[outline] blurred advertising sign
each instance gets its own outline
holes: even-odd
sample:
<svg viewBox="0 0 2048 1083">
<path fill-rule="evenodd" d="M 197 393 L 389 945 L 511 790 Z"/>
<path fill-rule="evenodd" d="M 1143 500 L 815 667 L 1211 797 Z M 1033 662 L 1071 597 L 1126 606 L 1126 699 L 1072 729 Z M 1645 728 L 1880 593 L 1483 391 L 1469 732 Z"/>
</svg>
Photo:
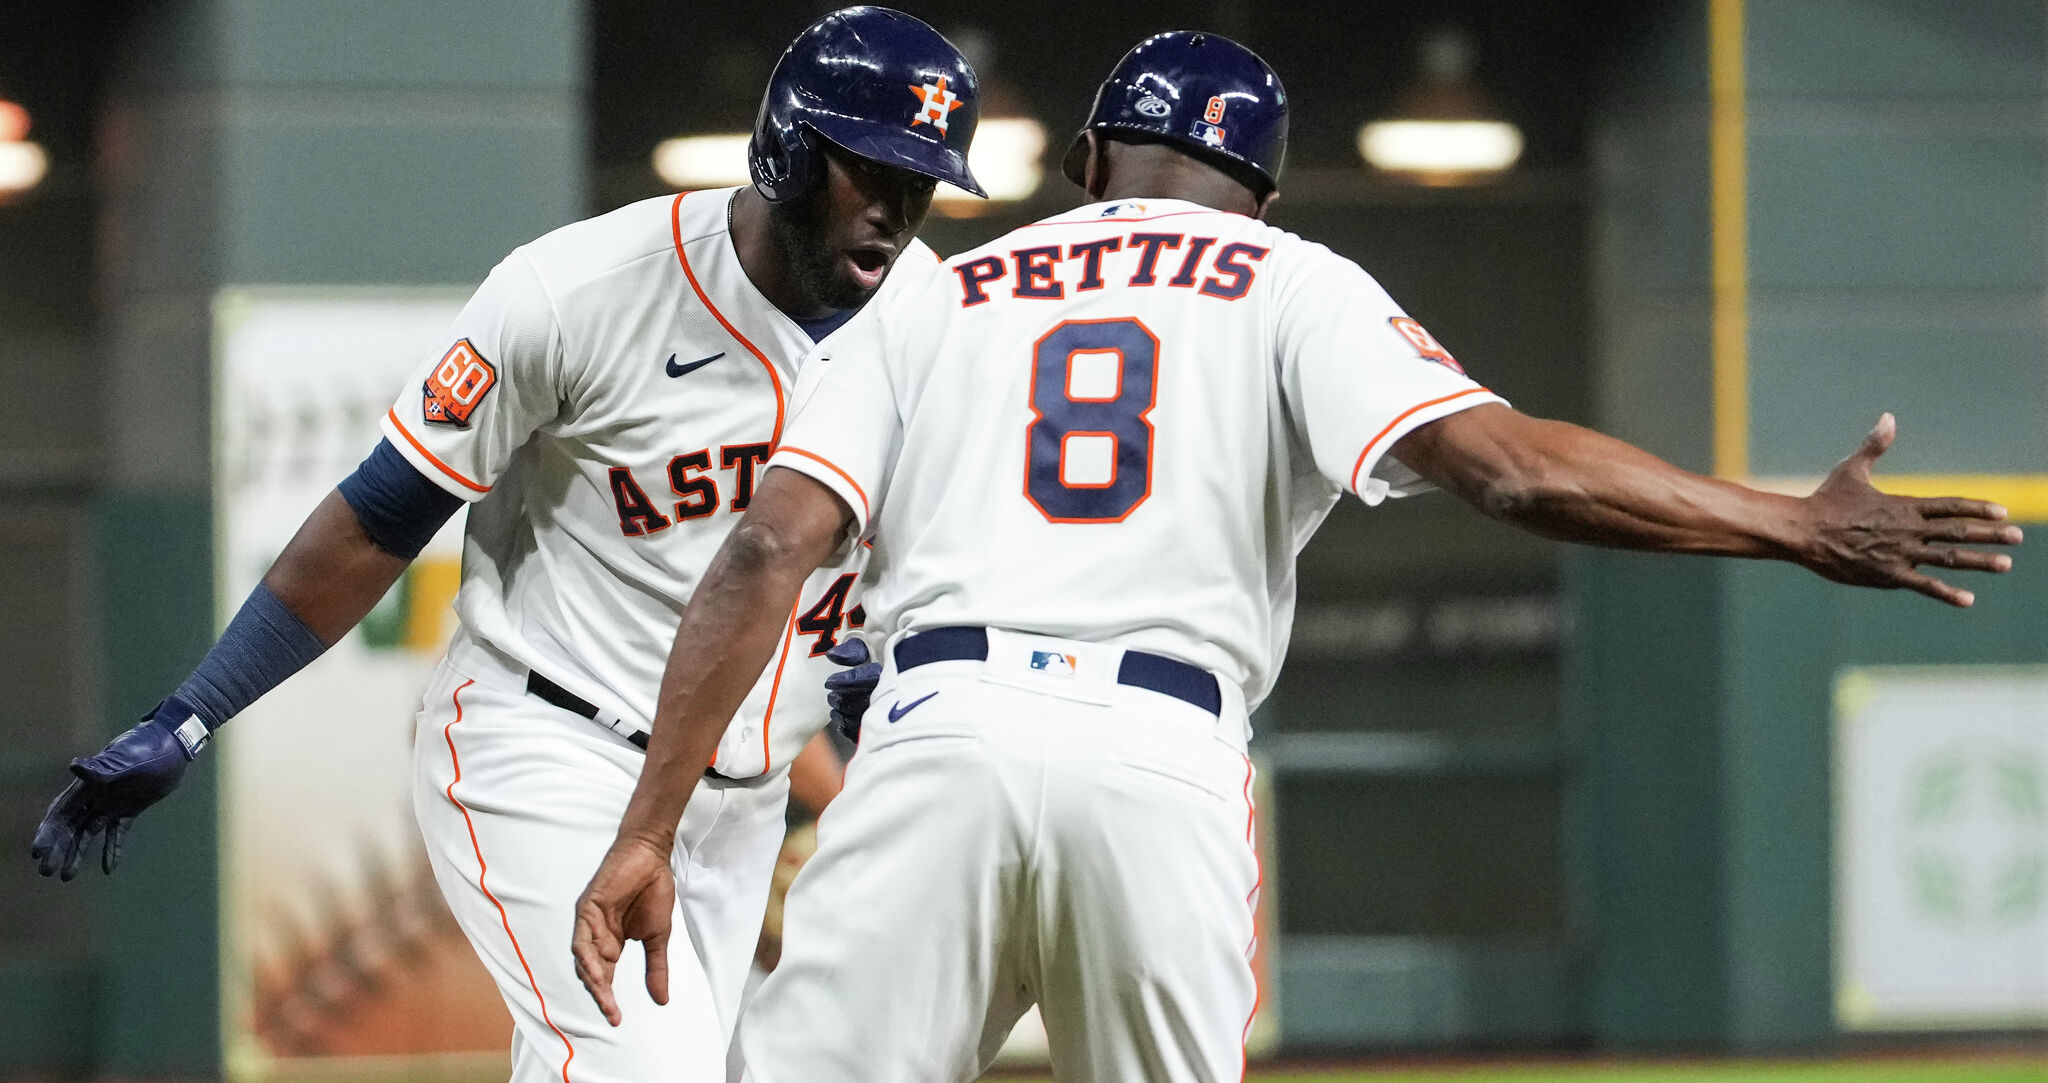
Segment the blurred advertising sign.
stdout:
<svg viewBox="0 0 2048 1083">
<path fill-rule="evenodd" d="M 223 907 L 221 922 L 224 1052 L 233 1079 L 503 1077 L 511 1025 L 496 991 L 442 903 L 419 841 L 411 803 L 411 737 L 421 695 L 450 633 L 464 516 L 457 514 L 366 621 L 322 658 L 239 716 L 221 742 Z M 217 619 L 223 626 L 308 514 L 378 442 L 377 421 L 452 323 L 466 295 L 462 291 L 318 287 L 230 289 L 215 298 L 214 397 Z"/>
<path fill-rule="evenodd" d="M 1844 1030 L 2005 1029 L 2048 1024 L 2048 669 L 2036 667 L 1934 667 L 1847 669 L 1836 684 L 1835 807 L 1836 1015 Z"/>
</svg>

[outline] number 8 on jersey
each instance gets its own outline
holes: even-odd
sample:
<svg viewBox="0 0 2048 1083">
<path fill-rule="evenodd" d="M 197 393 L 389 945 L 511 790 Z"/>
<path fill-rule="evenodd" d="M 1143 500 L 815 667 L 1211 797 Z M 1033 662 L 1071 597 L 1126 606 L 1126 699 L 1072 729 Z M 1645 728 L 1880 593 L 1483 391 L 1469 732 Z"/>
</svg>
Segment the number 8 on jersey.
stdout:
<svg viewBox="0 0 2048 1083">
<path fill-rule="evenodd" d="M 1063 321 L 1035 343 L 1030 398 L 1034 419 L 1026 428 L 1026 496 L 1051 523 L 1112 523 L 1121 522 L 1150 495 L 1154 427 L 1147 418 L 1155 403 L 1159 342 L 1149 329 L 1135 318 Z"/>
</svg>

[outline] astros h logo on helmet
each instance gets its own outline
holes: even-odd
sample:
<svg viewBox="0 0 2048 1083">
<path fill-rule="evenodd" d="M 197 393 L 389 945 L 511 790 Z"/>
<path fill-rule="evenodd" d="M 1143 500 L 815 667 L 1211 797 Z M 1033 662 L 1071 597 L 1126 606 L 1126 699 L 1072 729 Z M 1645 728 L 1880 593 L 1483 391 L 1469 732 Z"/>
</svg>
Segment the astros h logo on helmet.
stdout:
<svg viewBox="0 0 2048 1083">
<path fill-rule="evenodd" d="M 937 78 L 936 83 L 927 83 L 921 86 L 913 85 L 909 88 L 920 97 L 923 106 L 910 123 L 911 127 L 928 122 L 933 124 L 942 135 L 948 131 L 948 116 L 952 110 L 961 107 L 964 103 L 958 100 L 958 96 L 948 88 L 948 78 L 942 75 Z"/>
</svg>

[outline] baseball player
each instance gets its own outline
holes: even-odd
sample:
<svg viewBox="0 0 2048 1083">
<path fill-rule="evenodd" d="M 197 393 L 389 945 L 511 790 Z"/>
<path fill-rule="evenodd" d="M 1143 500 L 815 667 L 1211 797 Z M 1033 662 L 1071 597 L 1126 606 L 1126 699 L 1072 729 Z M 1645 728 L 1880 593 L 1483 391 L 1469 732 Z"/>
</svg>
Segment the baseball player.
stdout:
<svg viewBox="0 0 2048 1083">
<path fill-rule="evenodd" d="M 672 890 L 664 914 L 689 941 L 636 999 L 628 1026 L 605 1027 L 572 977 L 571 905 L 611 840 L 643 763 L 655 693 L 679 616 L 716 548 L 750 502 L 785 426 L 797 361 L 863 304 L 934 277 L 938 259 L 915 239 L 939 179 L 980 194 L 965 157 L 977 122 L 977 79 L 959 51 L 927 25 L 897 11 L 862 6 L 830 14 L 797 36 L 773 71 L 749 151 L 753 186 L 652 199 L 558 230 L 515 251 L 492 272 L 382 420 L 383 441 L 310 517 L 189 680 L 99 755 L 73 762 L 76 779 L 51 806 L 33 843 L 42 873 L 72 877 L 93 837 L 104 832 L 103 868 L 111 873 L 133 817 L 169 793 L 215 729 L 352 629 L 456 508 L 469 503 L 456 635 L 427 693 L 417 729 L 415 808 L 436 877 L 452 911 L 498 985 L 515 1020 L 512 1078 L 524 1081 L 720 1080 L 783 829 L 789 763 L 825 722 L 824 656 L 858 617 L 849 601 L 852 567 L 820 570 L 778 614 L 778 649 L 746 673 L 743 716 L 696 778 L 666 863 Z"/>
<path fill-rule="evenodd" d="M 854 538 L 872 539 L 865 606 L 886 667 L 845 784 L 787 904 L 784 955 L 741 1029 L 751 1083 L 950 1083 L 975 1079 L 1025 1007 L 1041 1005 L 1057 1079 L 1109 1083 L 1238 1080 L 1255 991 L 1249 957 L 1259 873 L 1253 849 L 1248 713 L 1269 691 L 1287 643 L 1295 596 L 1294 557 L 1344 491 L 1371 503 L 1437 485 L 1493 516 L 1548 536 L 1637 549 L 1789 560 L 1844 583 L 1914 589 L 1959 606 L 1973 598 L 1916 566 L 2007 570 L 2010 558 L 1960 545 L 2018 543 L 2000 507 L 1967 499 L 1900 499 L 1872 489 L 1868 470 L 1893 437 L 1890 417 L 1809 498 L 1791 498 L 1691 474 L 1599 433 L 1520 414 L 1464 373 L 1452 356 L 1353 262 L 1260 220 L 1276 194 L 1288 119 L 1281 82 L 1255 54 L 1216 35 L 1176 32 L 1145 40 L 1116 65 L 1064 165 L 1094 201 L 948 260 L 940 276 L 874 303 L 805 362 L 791 423 L 742 525 L 728 537 L 682 619 L 645 771 L 618 838 L 579 906 L 575 946 L 596 999 L 612 1004 L 609 977 L 625 936 L 661 941 L 675 822 L 760 660 L 775 653 L 783 611 L 811 572 Z"/>
</svg>

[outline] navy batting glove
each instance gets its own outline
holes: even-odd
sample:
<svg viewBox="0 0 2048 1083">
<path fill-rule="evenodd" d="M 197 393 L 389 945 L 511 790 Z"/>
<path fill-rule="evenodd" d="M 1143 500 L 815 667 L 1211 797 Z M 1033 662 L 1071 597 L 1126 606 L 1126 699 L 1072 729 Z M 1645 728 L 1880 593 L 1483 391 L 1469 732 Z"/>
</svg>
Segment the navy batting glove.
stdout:
<svg viewBox="0 0 2048 1083">
<path fill-rule="evenodd" d="M 72 881 L 95 837 L 104 834 L 100 867 L 109 875 L 116 869 L 124 837 L 136 816 L 175 790 L 202 739 L 197 739 L 191 748 L 165 720 L 170 714 L 192 715 L 174 703 L 166 703 L 150 718 L 113 739 L 98 755 L 73 760 L 70 769 L 75 778 L 50 805 L 35 833 L 31 853 L 42 876 L 58 875 L 62 881 Z"/>
<path fill-rule="evenodd" d="M 850 668 L 827 677 L 825 683 L 832 724 L 850 741 L 858 742 L 862 717 L 866 712 L 881 676 L 882 664 L 872 660 L 867 644 L 858 639 L 850 638 L 827 652 L 826 658 L 836 664 Z"/>
</svg>

